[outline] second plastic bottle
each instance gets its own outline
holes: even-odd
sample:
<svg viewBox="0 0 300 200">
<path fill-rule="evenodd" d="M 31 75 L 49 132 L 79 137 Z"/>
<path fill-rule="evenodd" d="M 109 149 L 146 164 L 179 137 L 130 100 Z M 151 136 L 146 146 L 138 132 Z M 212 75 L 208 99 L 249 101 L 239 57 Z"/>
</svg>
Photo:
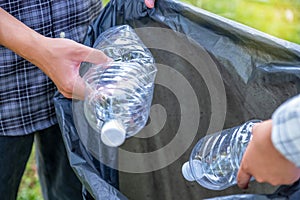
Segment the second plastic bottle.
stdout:
<svg viewBox="0 0 300 200">
<path fill-rule="evenodd" d="M 224 130 L 220 132 L 210 135 L 208 135 L 200 140 L 193 149 L 190 158 L 189 162 L 184 163 L 182 167 L 182 173 L 185 179 L 189 181 L 197 181 L 201 185 L 206 188 L 214 190 L 220 190 L 225 189 L 235 184 L 238 170 L 243 156 L 247 146 L 252 137 L 252 128 L 254 124 L 261 122 L 260 120 L 252 120 L 243 124 L 243 125 Z"/>
</svg>

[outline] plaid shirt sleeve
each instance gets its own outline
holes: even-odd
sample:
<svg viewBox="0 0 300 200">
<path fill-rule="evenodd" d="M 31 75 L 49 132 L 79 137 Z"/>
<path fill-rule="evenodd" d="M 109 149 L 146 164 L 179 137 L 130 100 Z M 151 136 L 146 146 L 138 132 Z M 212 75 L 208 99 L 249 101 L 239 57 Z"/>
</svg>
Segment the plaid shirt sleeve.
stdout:
<svg viewBox="0 0 300 200">
<path fill-rule="evenodd" d="M 273 123 L 272 132 L 272 141 L 274 145 L 286 158 L 292 162 L 298 167 L 300 167 L 300 158 L 299 160 L 300 152 L 300 95 L 297 95 L 280 106 L 273 114 L 272 119 Z"/>
<path fill-rule="evenodd" d="M 53 96 L 56 90 L 54 83 L 38 68 L 29 62 L 20 57 L 10 50 L 0 45 L 0 135 L 13 136 L 30 134 L 49 127 L 57 123 L 53 100 Z M 32 29 L 45 36 L 55 38 L 64 37 L 78 42 L 82 42 L 88 26 L 98 15 L 101 9 L 101 0 L 44 0 L 40 1 L 34 0 L 0 0 L 0 7 L 22 22 Z"/>
</svg>

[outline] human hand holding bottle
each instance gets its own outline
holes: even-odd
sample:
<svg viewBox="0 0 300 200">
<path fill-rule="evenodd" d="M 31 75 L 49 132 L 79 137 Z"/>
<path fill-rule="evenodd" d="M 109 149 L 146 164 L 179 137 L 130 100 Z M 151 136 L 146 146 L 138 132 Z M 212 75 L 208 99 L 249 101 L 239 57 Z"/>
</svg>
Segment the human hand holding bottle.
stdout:
<svg viewBox="0 0 300 200">
<path fill-rule="evenodd" d="M 49 38 L 42 35 L 33 30 L 12 16 L 0 7 L 0 44 L 10 49 L 20 56 L 32 63 L 42 70 L 54 83 L 63 95 L 68 98 L 84 98 L 83 90 L 84 84 L 79 84 L 75 82 L 80 82 L 79 69 L 80 63 L 84 61 L 98 64 L 107 62 L 111 59 L 101 51 L 83 45 L 71 40 L 62 38 Z M 75 85 L 79 85 L 80 89 L 73 90 Z"/>
<path fill-rule="evenodd" d="M 39 58 L 35 60 L 30 61 L 37 66 L 54 82 L 58 89 L 65 97 L 70 98 L 82 99 L 84 96 L 84 84 L 82 79 L 79 74 L 79 68 L 82 61 L 89 62 L 97 64 L 109 62 L 110 58 L 105 55 L 102 51 L 91 48 L 83 45 L 71 40 L 61 38 L 57 39 L 53 38 L 47 38 L 45 37 L 41 39 L 41 46 L 40 51 L 41 52 L 37 53 Z"/>
<path fill-rule="evenodd" d="M 67 98 L 73 98 L 82 99 L 84 92 L 84 86 L 83 81 L 79 75 L 79 69 L 80 63 L 84 61 L 93 63 L 98 64 L 105 63 L 111 60 L 110 58 L 105 55 L 102 51 L 85 46 L 70 40 L 66 39 L 58 38 L 60 39 L 41 37 L 40 39 L 41 49 L 41 54 L 39 59 L 31 61 L 29 58 L 28 60 L 37 65 L 46 75 L 50 77 L 57 87 L 60 92 Z M 148 8 L 153 8 L 154 6 L 155 0 L 145 0 L 145 3 Z"/>
<path fill-rule="evenodd" d="M 10 49 L 19 55 L 32 63 L 42 70 L 54 83 L 58 89 L 66 98 L 72 98 L 70 97 L 81 99 L 83 98 L 84 85 L 82 80 L 79 75 L 79 69 L 80 63 L 84 61 L 96 64 L 104 63 L 110 60 L 105 54 L 99 51 L 67 39 L 61 38 L 48 38 L 41 35 L 28 27 L 1 8 L 0 9 L 0 24 L 1 28 L 0 33 L 0 44 Z M 145 0 L 145 4 L 149 9 L 154 7 L 155 0 Z M 74 89 L 74 85 L 79 88 Z"/>
<path fill-rule="evenodd" d="M 242 160 L 238 174 L 237 181 L 240 188 L 246 189 L 251 177 L 253 176 L 257 182 L 266 182 L 274 185 L 291 184 L 298 180 L 300 176 L 300 170 L 295 164 L 288 160 L 277 150 L 273 144 L 271 139 L 272 129 L 272 120 L 268 120 L 261 123 L 255 125 L 252 132 L 253 136 L 246 150 Z"/>
</svg>

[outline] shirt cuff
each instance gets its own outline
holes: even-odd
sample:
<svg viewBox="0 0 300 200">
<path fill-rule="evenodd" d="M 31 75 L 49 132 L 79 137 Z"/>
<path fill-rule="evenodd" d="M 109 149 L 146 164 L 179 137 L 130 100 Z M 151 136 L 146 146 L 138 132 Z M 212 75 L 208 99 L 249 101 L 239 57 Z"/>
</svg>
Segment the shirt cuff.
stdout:
<svg viewBox="0 0 300 200">
<path fill-rule="evenodd" d="M 272 135 L 271 137 L 273 144 L 278 151 L 283 154 L 285 158 L 292 162 L 298 167 L 300 167 L 300 157 L 299 159 L 300 153 L 300 95 L 297 95 L 284 103 L 273 113 L 272 118 Z"/>
</svg>

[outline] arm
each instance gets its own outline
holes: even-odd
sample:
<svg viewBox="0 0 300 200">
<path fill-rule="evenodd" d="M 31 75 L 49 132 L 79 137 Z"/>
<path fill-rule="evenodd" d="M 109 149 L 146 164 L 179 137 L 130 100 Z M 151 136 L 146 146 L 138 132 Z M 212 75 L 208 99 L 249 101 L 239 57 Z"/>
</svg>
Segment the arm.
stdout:
<svg viewBox="0 0 300 200">
<path fill-rule="evenodd" d="M 243 158 L 241 164 L 237 179 L 239 188 L 247 188 L 251 176 L 254 176 L 258 182 L 267 182 L 273 185 L 287 184 L 291 184 L 298 180 L 300 176 L 300 161 L 299 163 L 300 148 L 300 96 L 298 96 L 280 106 L 274 113 L 271 120 L 265 121 L 253 127 L 253 137 L 247 148 Z"/>
<path fill-rule="evenodd" d="M 78 90 L 73 90 L 79 92 L 76 94 L 72 94 L 74 85 L 76 81 L 80 81 L 79 70 L 80 63 L 84 61 L 95 63 L 101 63 L 109 61 L 109 59 L 105 54 L 98 50 L 93 49 L 80 44 L 68 39 L 56 38 L 48 38 L 41 35 L 28 27 L 1 8 L 0 9 L 0 44 L 10 49 L 42 70 L 55 84 L 60 92 L 65 96 L 69 98 L 74 97 L 82 97 L 82 89 Z"/>
</svg>

